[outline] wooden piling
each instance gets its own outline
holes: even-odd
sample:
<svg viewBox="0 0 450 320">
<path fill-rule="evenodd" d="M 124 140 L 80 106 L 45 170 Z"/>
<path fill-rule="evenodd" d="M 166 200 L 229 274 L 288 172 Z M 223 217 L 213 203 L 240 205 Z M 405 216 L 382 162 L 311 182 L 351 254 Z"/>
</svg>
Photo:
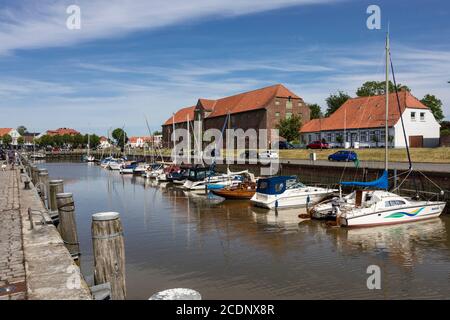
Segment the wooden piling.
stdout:
<svg viewBox="0 0 450 320">
<path fill-rule="evenodd" d="M 123 231 L 119 213 L 113 212 L 105 212 L 103 213 L 97 213 L 92 216 L 92 234 L 94 262 L 94 276 L 95 284 L 97 285 L 110 282 L 111 287 L 111 300 L 124 300 L 126 296 L 125 265 L 125 255 Z"/>
<path fill-rule="evenodd" d="M 39 187 L 41 194 L 41 198 L 45 206 L 46 205 L 48 204 L 49 184 L 49 175 L 47 170 L 45 169 L 40 169 L 39 172 L 38 176 L 39 178 Z"/>
<path fill-rule="evenodd" d="M 56 196 L 59 193 L 64 193 L 64 187 L 63 185 L 64 181 L 62 180 L 50 180 L 49 183 L 49 202 L 48 200 L 49 208 L 49 214 L 53 221 L 56 222 L 58 221 L 58 209 L 57 205 Z"/>
<path fill-rule="evenodd" d="M 31 172 L 30 176 L 31 180 L 33 183 L 33 185 L 36 185 L 37 183 L 37 176 L 36 174 L 38 169 L 36 165 L 34 164 L 33 163 L 30 167 L 30 174 Z"/>
<path fill-rule="evenodd" d="M 59 230 L 62 238 L 66 247 L 69 251 L 74 259 L 74 260 L 79 261 L 80 251 L 77 230 L 75 214 L 75 208 L 74 201 L 72 193 L 57 193 L 56 196 L 57 205 L 59 217 Z"/>
</svg>

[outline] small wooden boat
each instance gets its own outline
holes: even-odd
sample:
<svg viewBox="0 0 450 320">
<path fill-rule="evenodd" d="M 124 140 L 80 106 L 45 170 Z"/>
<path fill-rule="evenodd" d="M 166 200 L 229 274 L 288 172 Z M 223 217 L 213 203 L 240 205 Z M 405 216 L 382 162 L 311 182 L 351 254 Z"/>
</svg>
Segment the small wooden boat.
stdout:
<svg viewBox="0 0 450 320">
<path fill-rule="evenodd" d="M 256 182 L 245 182 L 238 185 L 226 187 L 222 189 L 211 190 L 212 193 L 223 198 L 233 200 L 248 200 L 252 198 L 256 191 Z"/>
</svg>

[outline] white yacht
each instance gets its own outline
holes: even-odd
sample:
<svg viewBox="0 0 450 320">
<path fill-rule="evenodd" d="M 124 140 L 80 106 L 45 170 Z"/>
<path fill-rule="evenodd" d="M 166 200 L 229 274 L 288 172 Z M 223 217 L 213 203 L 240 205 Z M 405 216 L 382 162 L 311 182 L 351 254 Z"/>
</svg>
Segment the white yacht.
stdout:
<svg viewBox="0 0 450 320">
<path fill-rule="evenodd" d="M 298 182 L 296 176 L 277 176 L 275 177 L 258 179 L 257 189 L 255 195 L 251 198 L 251 202 L 256 206 L 270 209 L 274 209 L 286 207 L 302 207 L 311 204 L 311 205 L 316 203 L 331 195 L 338 190 L 326 188 L 310 186 L 307 186 L 300 182 Z"/>
</svg>

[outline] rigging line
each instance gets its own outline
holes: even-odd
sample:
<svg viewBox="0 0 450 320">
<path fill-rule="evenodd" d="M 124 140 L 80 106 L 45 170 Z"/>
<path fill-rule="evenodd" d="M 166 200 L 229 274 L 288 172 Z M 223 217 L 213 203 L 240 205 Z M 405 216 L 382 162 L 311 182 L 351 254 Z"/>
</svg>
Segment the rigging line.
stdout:
<svg viewBox="0 0 450 320">
<path fill-rule="evenodd" d="M 399 192 L 400 188 L 408 178 L 411 175 L 412 171 L 413 170 L 410 170 L 406 172 L 409 173 L 406 176 L 403 180 L 396 188 L 391 191 L 394 192 L 397 190 L 398 190 Z"/>
<path fill-rule="evenodd" d="M 429 178 L 421 171 L 416 171 L 418 172 L 423 176 L 435 186 L 442 192 L 445 191 L 442 188 Z"/>
<path fill-rule="evenodd" d="M 389 56 L 391 67 L 393 80 L 394 84 L 394 88 L 396 95 L 397 103 L 399 111 L 401 121 L 405 144 L 406 147 L 409 164 L 409 171 L 413 171 L 413 168 L 411 158 L 408 141 L 406 134 L 402 112 L 401 108 L 399 95 L 397 85 L 394 68 L 391 54 L 389 51 Z M 414 174 L 413 178 L 413 182 L 416 192 L 417 194 L 418 192 L 418 188 L 416 178 Z M 406 109 L 406 99 L 405 101 L 405 111 Z"/>
</svg>

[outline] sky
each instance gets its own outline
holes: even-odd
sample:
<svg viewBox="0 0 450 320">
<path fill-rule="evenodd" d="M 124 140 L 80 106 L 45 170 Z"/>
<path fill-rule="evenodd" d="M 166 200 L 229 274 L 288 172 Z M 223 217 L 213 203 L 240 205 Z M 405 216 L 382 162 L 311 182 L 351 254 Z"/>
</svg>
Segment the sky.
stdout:
<svg viewBox="0 0 450 320">
<path fill-rule="evenodd" d="M 410 86 L 413 95 L 420 99 L 427 93 L 435 95 L 443 101 L 445 118 L 450 119 L 450 5 L 447 0 L 398 0 L 380 1 L 346 0 L 160 0 L 60 0 L 0 0 L 0 127 L 15 127 L 25 125 L 29 131 L 37 132 L 69 126 L 80 131 L 106 135 L 109 128 L 124 127 L 129 135 L 147 135 L 146 118 L 152 131 L 160 129 L 162 123 L 180 108 L 195 105 L 199 98 L 218 98 L 275 84 L 282 83 L 309 103 L 318 103 L 325 110 L 325 98 L 341 89 L 354 97 L 357 88 L 366 81 L 384 79 L 384 42 L 388 24 L 391 35 L 391 49 L 398 82 Z M 366 25 L 369 15 L 366 11 L 369 5 L 378 5 L 381 9 L 381 30 L 369 30 Z M 67 29 L 67 6 L 78 5 L 81 10 L 81 29 Z"/>
</svg>

